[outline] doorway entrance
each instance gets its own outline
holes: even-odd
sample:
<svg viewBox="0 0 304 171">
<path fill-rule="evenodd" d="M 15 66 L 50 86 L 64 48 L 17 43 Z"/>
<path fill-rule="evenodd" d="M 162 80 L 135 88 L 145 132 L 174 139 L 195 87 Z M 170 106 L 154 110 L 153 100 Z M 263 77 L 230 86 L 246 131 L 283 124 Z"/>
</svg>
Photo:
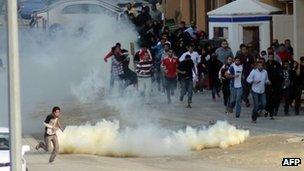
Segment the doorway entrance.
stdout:
<svg viewBox="0 0 304 171">
<path fill-rule="evenodd" d="M 247 45 L 250 43 L 252 44 L 253 48 L 259 52 L 260 52 L 260 42 L 259 27 L 257 26 L 247 26 L 243 27 L 243 43 Z"/>
</svg>

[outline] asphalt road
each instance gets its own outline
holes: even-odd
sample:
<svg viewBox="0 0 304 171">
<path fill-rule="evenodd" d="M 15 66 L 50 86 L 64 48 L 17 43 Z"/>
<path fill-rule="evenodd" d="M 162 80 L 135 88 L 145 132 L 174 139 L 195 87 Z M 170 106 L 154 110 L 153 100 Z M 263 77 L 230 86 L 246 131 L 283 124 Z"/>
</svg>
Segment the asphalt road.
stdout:
<svg viewBox="0 0 304 171">
<path fill-rule="evenodd" d="M 203 94 L 199 93 L 194 95 L 192 109 L 187 109 L 185 103 L 178 102 L 176 97 L 173 104 L 167 105 L 165 100 L 165 96 L 155 98 L 151 104 L 139 104 L 140 107 L 136 106 L 129 107 L 130 104 L 126 103 L 121 104 L 114 99 L 101 100 L 93 103 L 82 104 L 71 102 L 65 104 L 65 115 L 62 119 L 64 124 L 69 125 L 77 125 L 82 124 L 88 121 L 96 121 L 103 118 L 110 119 L 119 119 L 123 125 L 131 125 L 135 118 L 147 118 L 168 129 L 176 130 L 184 128 L 188 125 L 196 127 L 203 124 L 207 125 L 212 120 L 226 120 L 240 128 L 249 129 L 251 136 L 244 144 L 234 146 L 227 149 L 208 149 L 181 156 L 138 157 L 130 158 L 119 158 L 89 155 L 59 155 L 53 164 L 47 164 L 49 155 L 41 151 L 38 152 L 33 149 L 42 134 L 30 134 L 24 135 L 23 142 L 30 145 L 32 149 L 26 156 L 28 167 L 30 171 L 43 171 L 54 170 L 59 171 L 108 170 L 112 171 L 123 170 L 145 170 L 149 171 L 160 170 L 268 170 L 274 168 L 277 170 L 286 169 L 281 167 L 280 158 L 288 154 L 297 155 L 302 154 L 298 152 L 304 149 L 303 141 L 290 145 L 285 141 L 289 138 L 300 137 L 304 136 L 304 114 L 302 109 L 300 116 L 294 116 L 292 111 L 290 112 L 291 116 L 283 116 L 282 110 L 279 114 L 273 121 L 268 118 L 260 117 L 256 124 L 251 123 L 251 108 L 244 108 L 240 118 L 235 118 L 234 115 L 226 115 L 221 100 L 215 102 L 211 100 L 211 93 L 207 92 Z M 266 159 L 268 154 L 273 156 L 278 161 L 273 161 Z M 295 170 L 300 170 L 304 169 L 303 167 L 295 168 Z M 114 103 L 110 107 L 106 104 Z M 122 110 L 115 109 L 119 106 Z M 42 119 L 45 116 L 38 116 Z M 129 113 L 133 114 L 125 116 Z"/>
</svg>

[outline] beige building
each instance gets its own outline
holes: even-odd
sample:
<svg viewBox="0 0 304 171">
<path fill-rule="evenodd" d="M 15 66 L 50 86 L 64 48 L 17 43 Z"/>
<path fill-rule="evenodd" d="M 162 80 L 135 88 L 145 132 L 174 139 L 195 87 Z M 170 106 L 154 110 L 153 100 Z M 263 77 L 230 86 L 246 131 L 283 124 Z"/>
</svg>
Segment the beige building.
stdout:
<svg viewBox="0 0 304 171">
<path fill-rule="evenodd" d="M 283 40 L 288 38 L 292 40 L 295 51 L 295 57 L 299 58 L 300 56 L 304 56 L 304 34 L 300 34 L 304 32 L 304 0 L 261 0 L 259 1 L 281 9 L 282 9 L 284 15 L 281 15 L 274 17 L 273 26 L 273 30 L 271 35 L 268 35 L 272 38 L 278 37 L 279 41 L 283 41 Z M 175 23 L 179 23 L 181 21 L 185 21 L 188 25 L 192 21 L 196 21 L 198 28 L 208 32 L 208 19 L 207 12 L 213 10 L 233 1 L 234 0 L 165 0 L 165 6 L 166 10 L 165 17 L 167 19 L 174 19 Z"/>
<path fill-rule="evenodd" d="M 181 21 L 185 21 L 186 23 L 190 23 L 190 21 L 196 21 L 197 25 L 200 29 L 207 30 L 208 26 L 208 21 L 207 12 L 208 12 L 219 7 L 228 3 L 232 1 L 230 0 L 167 0 L 165 1 L 166 13 L 166 19 L 174 19 L 176 23 L 180 22 Z"/>
<path fill-rule="evenodd" d="M 185 21 L 186 23 L 190 23 L 190 21 L 196 21 L 197 23 L 198 28 L 202 29 L 203 30 L 208 30 L 208 19 L 207 12 L 208 12 L 229 3 L 233 1 L 234 0 L 165 0 L 166 15 L 166 19 L 174 19 L 176 23 L 177 23 L 181 21 Z M 286 14 L 292 14 L 293 12 L 293 6 L 291 2 L 290 4 L 290 0 L 259 0 L 262 2 L 266 3 L 275 7 L 281 8 L 284 12 Z"/>
</svg>

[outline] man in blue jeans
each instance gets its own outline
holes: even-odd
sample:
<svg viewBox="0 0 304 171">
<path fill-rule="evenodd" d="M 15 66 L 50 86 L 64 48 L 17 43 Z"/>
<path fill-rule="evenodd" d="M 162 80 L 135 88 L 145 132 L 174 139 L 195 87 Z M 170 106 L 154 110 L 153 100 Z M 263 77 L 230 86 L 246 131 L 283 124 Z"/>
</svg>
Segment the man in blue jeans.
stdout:
<svg viewBox="0 0 304 171">
<path fill-rule="evenodd" d="M 228 113 L 232 113 L 233 108 L 235 107 L 236 117 L 237 118 L 238 118 L 240 117 L 241 109 L 242 95 L 243 91 L 242 84 L 243 66 L 241 63 L 240 57 L 235 57 L 234 62 L 229 68 L 226 74 L 227 76 L 227 78 L 231 78 L 230 85 L 230 101 Z"/>
<path fill-rule="evenodd" d="M 178 69 L 181 85 L 180 101 L 182 102 L 185 95 L 187 94 L 188 96 L 188 103 L 187 108 L 191 108 L 193 89 L 193 72 L 196 76 L 196 72 L 194 63 L 192 60 L 190 55 L 189 54 L 185 56 L 185 60 L 184 60 L 179 64 Z"/>
<path fill-rule="evenodd" d="M 257 68 L 252 70 L 247 78 L 247 82 L 252 85 L 251 91 L 253 99 L 254 105 L 252 113 L 252 123 L 256 123 L 256 122 L 258 116 L 258 112 L 264 110 L 266 105 L 266 101 L 265 86 L 266 84 L 270 84 L 270 82 L 268 78 L 268 74 L 266 70 L 264 68 L 263 63 L 262 61 L 258 61 L 257 64 Z"/>
</svg>

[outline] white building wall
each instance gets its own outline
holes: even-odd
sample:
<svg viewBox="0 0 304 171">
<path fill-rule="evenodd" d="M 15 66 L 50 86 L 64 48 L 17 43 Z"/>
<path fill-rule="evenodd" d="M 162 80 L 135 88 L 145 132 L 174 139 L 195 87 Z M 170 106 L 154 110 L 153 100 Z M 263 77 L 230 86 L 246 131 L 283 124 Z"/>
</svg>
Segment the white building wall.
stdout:
<svg viewBox="0 0 304 171">
<path fill-rule="evenodd" d="M 231 48 L 234 55 L 235 55 L 239 48 L 239 46 L 241 43 L 241 41 L 239 31 L 239 27 L 238 23 L 232 23 L 230 27 L 229 34 L 230 32 L 229 37 L 229 44 Z"/>
<path fill-rule="evenodd" d="M 273 39 L 278 39 L 278 41 L 283 43 L 285 39 L 290 39 L 292 43 L 293 46 L 294 44 L 294 36 L 293 38 L 294 32 L 294 22 L 293 15 L 273 15 Z"/>
<path fill-rule="evenodd" d="M 304 0 L 294 0 L 294 43 L 295 41 L 294 48 L 295 53 L 294 55 L 296 59 L 298 59 L 302 56 L 304 56 L 304 9 Z"/>
<path fill-rule="evenodd" d="M 228 27 L 229 31 L 228 40 L 230 46 L 234 54 L 236 53 L 239 48 L 239 44 L 243 43 L 243 27 L 250 26 L 255 26 L 259 27 L 260 50 L 267 50 L 271 43 L 270 36 L 270 24 L 269 20 L 264 22 L 245 22 L 235 23 L 231 23 L 209 22 L 209 32 L 210 38 L 214 38 L 213 28 L 216 27 Z"/>
<path fill-rule="evenodd" d="M 209 33 L 209 39 L 213 39 L 214 37 L 214 32 L 213 28 L 216 26 L 214 24 L 216 23 L 213 23 L 209 22 L 209 30 L 208 28 L 209 32 L 208 35 Z"/>
<path fill-rule="evenodd" d="M 270 48 L 271 42 L 271 35 L 270 28 L 271 30 L 270 23 L 271 22 L 266 22 L 261 25 L 260 26 L 260 51 L 264 50 L 266 51 L 269 46 Z"/>
</svg>

